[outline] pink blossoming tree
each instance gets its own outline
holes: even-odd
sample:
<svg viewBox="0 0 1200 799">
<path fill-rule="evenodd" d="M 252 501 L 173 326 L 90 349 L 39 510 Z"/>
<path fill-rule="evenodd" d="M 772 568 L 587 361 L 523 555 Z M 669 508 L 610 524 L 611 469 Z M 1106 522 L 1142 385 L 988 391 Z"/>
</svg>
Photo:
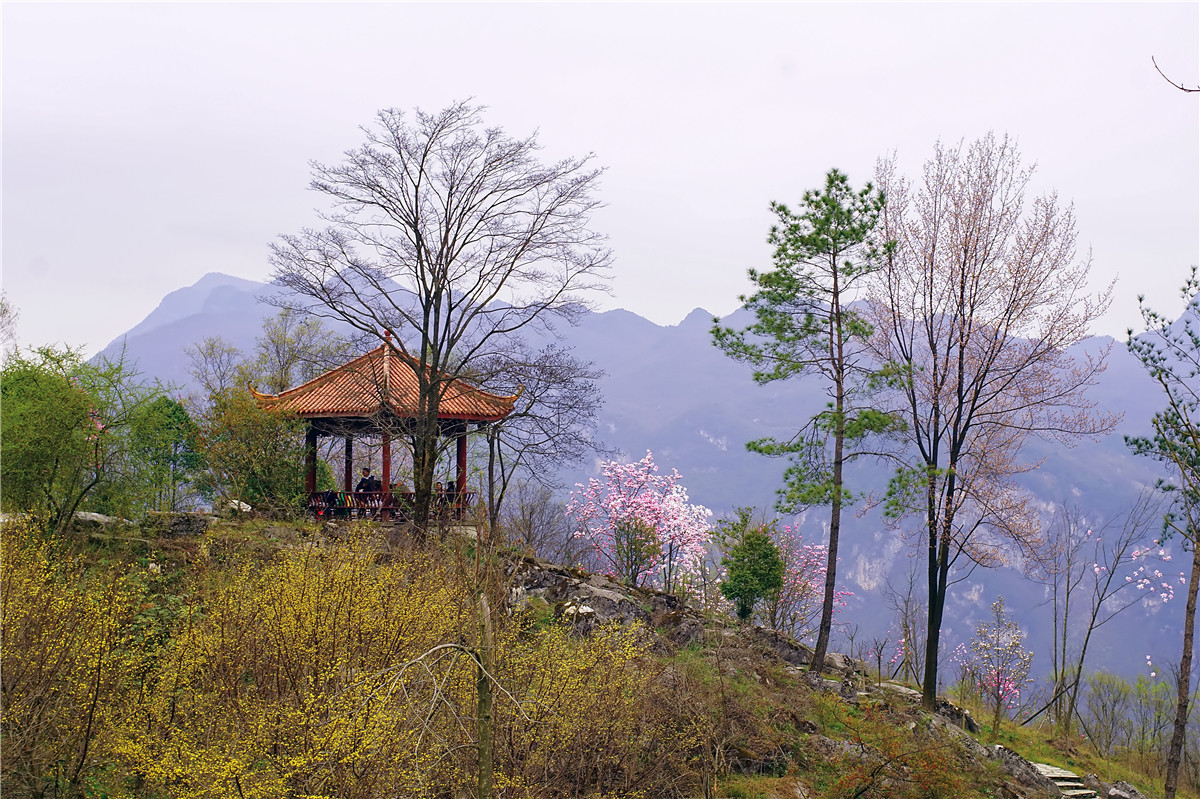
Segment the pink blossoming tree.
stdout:
<svg viewBox="0 0 1200 799">
<path fill-rule="evenodd" d="M 971 668 L 985 702 L 992 710 L 992 740 L 996 739 L 1001 721 L 1006 710 L 1019 707 L 1022 688 L 1032 680 L 1028 677 L 1034 653 L 1023 648 L 1025 634 L 1017 623 L 1008 617 L 1001 596 L 991 607 L 992 619 L 977 624 L 975 636 L 969 645 L 972 655 Z"/>
<path fill-rule="evenodd" d="M 613 576 L 632 586 L 649 584 L 671 593 L 677 592 L 706 555 L 711 534 L 708 522 L 711 512 L 703 506 L 690 503 L 678 470 L 661 475 L 650 451 L 643 459 L 628 464 L 612 461 L 601 464 L 601 477 L 591 479 L 571 493 L 565 512 L 575 523 L 575 536 L 590 543 L 598 559 L 609 567 Z"/>
<path fill-rule="evenodd" d="M 767 625 L 798 640 L 808 638 L 815 634 L 820 622 L 828 562 L 828 549 L 825 545 L 805 542 L 798 529 L 788 524 L 778 529 L 772 529 L 771 536 L 777 546 L 784 565 L 783 585 L 779 592 L 764 604 L 763 611 Z M 843 586 L 833 592 L 833 613 L 846 604 L 846 599 L 853 594 Z"/>
</svg>

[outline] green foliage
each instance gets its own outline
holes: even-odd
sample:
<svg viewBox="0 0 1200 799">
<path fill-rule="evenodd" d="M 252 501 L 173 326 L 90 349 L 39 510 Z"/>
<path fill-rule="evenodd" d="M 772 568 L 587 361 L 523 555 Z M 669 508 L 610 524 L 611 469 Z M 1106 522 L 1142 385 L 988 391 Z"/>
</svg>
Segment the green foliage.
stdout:
<svg viewBox="0 0 1200 799">
<path fill-rule="evenodd" d="M 61 530 L 78 509 L 129 515 L 145 510 L 148 503 L 141 472 L 143 463 L 138 447 L 139 422 L 162 397 L 162 390 L 144 385 L 122 359 L 86 362 L 77 350 L 44 347 L 25 354 L 12 353 L 0 373 L 0 401 L 5 409 L 0 420 L 0 476 L 4 484 L 2 507 L 8 512 L 33 512 L 47 528 Z"/>
<path fill-rule="evenodd" d="M 182 509 L 186 496 L 185 489 L 204 463 L 196 449 L 197 426 L 181 403 L 164 396 L 159 396 L 132 419 L 130 444 L 145 486 L 147 509 L 158 511 L 173 511 Z"/>
<path fill-rule="evenodd" d="M 1164 462 L 1172 472 L 1171 477 L 1160 482 L 1160 487 L 1175 499 L 1175 504 L 1164 520 L 1169 531 L 1179 532 L 1193 551 L 1181 655 L 1178 667 L 1180 676 L 1172 738 L 1168 750 L 1164 794 L 1170 799 L 1175 796 L 1183 753 L 1188 713 L 1195 627 L 1196 594 L 1200 589 L 1200 477 L 1200 275 L 1194 266 L 1181 291 L 1186 307 L 1178 319 L 1172 320 L 1148 308 L 1139 296 L 1139 304 L 1146 331 L 1135 338 L 1130 330 L 1128 346 L 1163 390 L 1166 404 L 1152 419 L 1154 434 L 1146 437 L 1126 437 L 1126 443 L 1137 453 Z"/>
<path fill-rule="evenodd" d="M 1 466 L 4 486 L 3 507 L 8 512 L 47 509 L 53 511 L 67 489 L 65 484 L 74 477 L 78 464 L 87 462 L 90 450 L 84 429 L 91 406 L 87 393 L 72 381 L 73 373 L 80 367 L 81 359 L 74 351 L 58 351 L 46 348 L 29 358 L 16 353 L 8 359 L 0 379 L 3 413 L 0 417 Z"/>
<path fill-rule="evenodd" d="M 1200 276 L 1194 266 L 1181 291 L 1187 307 L 1179 317 L 1173 320 L 1145 306 L 1143 297 L 1138 297 L 1146 331 L 1136 337 L 1129 330 L 1128 346 L 1163 390 L 1167 406 L 1152 419 L 1154 433 L 1150 436 L 1126 437 L 1127 444 L 1137 453 L 1166 463 L 1174 473 L 1172 479 L 1163 481 L 1160 486 L 1177 500 L 1176 510 L 1167 518 L 1169 528 L 1182 533 L 1187 540 L 1196 542 L 1200 528 L 1200 378 Z"/>
<path fill-rule="evenodd" d="M 762 439 L 747 443 L 748 449 L 765 455 L 791 458 L 780 494 L 779 508 L 783 510 L 850 499 L 826 450 L 834 445 L 833 462 L 854 457 L 840 452 L 843 441 L 856 441 L 894 428 L 894 417 L 863 404 L 880 381 L 862 350 L 873 329 L 865 317 L 851 306 L 863 279 L 879 269 L 879 256 L 890 249 L 890 244 L 880 245 L 871 238 L 885 200 L 870 184 L 855 193 L 845 175 L 835 169 L 828 172 L 824 188 L 805 192 L 799 214 L 780 203 L 770 205 L 777 218 L 768 240 L 775 247 L 771 272 L 748 271 L 756 293 L 738 298 L 755 314 L 755 323 L 740 331 L 716 325 L 712 331 L 714 344 L 731 357 L 752 364 L 754 380 L 761 383 L 813 374 L 822 375 L 832 401 L 790 440 Z"/>
<path fill-rule="evenodd" d="M 614 524 L 612 540 L 612 561 L 618 578 L 627 585 L 636 586 L 644 573 L 650 569 L 661 554 L 662 544 L 654 528 L 644 521 L 634 518 L 618 519 Z"/>
<path fill-rule="evenodd" d="M 749 619 L 757 602 L 779 591 L 782 587 L 784 565 L 777 547 L 768 534 L 764 525 L 746 530 L 721 563 L 726 567 L 726 578 L 721 585 L 722 594 L 734 603 L 739 620 L 744 622 Z"/>
<path fill-rule="evenodd" d="M 831 634 L 842 507 L 854 499 L 844 484 L 844 465 L 867 453 L 862 447 L 865 439 L 896 429 L 898 422 L 889 414 L 872 407 L 872 396 L 889 378 L 877 372 L 867 343 L 873 331 L 870 321 L 854 307 L 866 279 L 882 268 L 883 259 L 895 249 L 891 242 L 879 244 L 874 232 L 886 205 L 884 195 L 868 184 L 856 193 L 845 175 L 834 168 L 827 173 L 824 188 L 806 191 L 798 214 L 779 202 L 770 205 L 777 218 L 767 241 L 774 246 L 772 271 L 748 270 L 756 293 L 740 298 L 756 321 L 741 331 L 714 325 L 713 343 L 731 357 L 752 364 L 754 380 L 761 383 L 819 374 L 830 402 L 787 440 L 765 438 L 747 443 L 749 451 L 789 459 L 776 507 L 783 512 L 818 504 L 830 506 L 828 557 L 821 615 L 812 667 L 821 669 Z"/>
<path fill-rule="evenodd" d="M 197 446 L 207 465 L 207 471 L 200 483 L 201 489 L 216 501 L 240 501 L 269 512 L 287 514 L 303 507 L 304 422 L 291 413 L 259 408 L 253 396 L 244 390 L 232 389 L 213 396 L 210 407 L 201 414 L 198 425 Z"/>
<path fill-rule="evenodd" d="M 753 507 L 736 507 L 734 517 L 723 517 L 716 520 L 712 534 L 712 540 L 722 554 L 727 554 L 742 538 L 746 532 L 756 526 L 755 518 L 758 513 Z"/>
</svg>

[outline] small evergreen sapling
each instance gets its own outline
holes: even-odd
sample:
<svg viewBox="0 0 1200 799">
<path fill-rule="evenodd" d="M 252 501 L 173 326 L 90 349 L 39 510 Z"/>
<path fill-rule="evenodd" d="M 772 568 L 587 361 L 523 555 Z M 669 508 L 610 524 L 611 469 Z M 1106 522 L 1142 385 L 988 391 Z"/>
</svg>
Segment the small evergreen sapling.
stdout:
<svg viewBox="0 0 1200 799">
<path fill-rule="evenodd" d="M 776 545 L 767 534 L 764 527 L 760 526 L 745 531 L 739 541 L 721 562 L 727 571 L 726 579 L 721 585 L 722 594 L 735 604 L 738 619 L 743 622 L 749 620 L 758 601 L 778 593 L 783 585 L 784 565 Z"/>
</svg>

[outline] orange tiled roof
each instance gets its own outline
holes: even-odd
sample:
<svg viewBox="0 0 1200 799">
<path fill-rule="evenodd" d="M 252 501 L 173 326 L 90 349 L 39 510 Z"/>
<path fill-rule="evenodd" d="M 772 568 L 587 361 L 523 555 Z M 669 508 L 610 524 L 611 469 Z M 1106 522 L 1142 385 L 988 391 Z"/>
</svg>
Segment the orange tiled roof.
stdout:
<svg viewBox="0 0 1200 799">
<path fill-rule="evenodd" d="M 417 362 L 389 344 L 383 344 L 369 352 L 306 383 L 276 395 L 262 394 L 249 387 L 261 407 L 291 410 L 302 417 L 369 417 L 378 412 L 386 402 L 393 414 L 402 417 L 415 416 L 418 405 Z M 459 380 L 451 380 L 439 405 L 439 418 L 473 421 L 498 421 L 511 413 L 517 395 L 501 396 L 490 393 Z"/>
</svg>

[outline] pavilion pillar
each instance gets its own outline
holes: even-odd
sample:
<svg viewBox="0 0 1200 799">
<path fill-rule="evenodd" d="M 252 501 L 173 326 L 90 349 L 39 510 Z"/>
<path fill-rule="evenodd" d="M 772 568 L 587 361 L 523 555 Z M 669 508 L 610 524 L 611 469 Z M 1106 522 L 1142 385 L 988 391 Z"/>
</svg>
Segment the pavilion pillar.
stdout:
<svg viewBox="0 0 1200 799">
<path fill-rule="evenodd" d="M 464 421 L 456 440 L 456 481 L 455 488 L 460 494 L 466 490 L 467 473 L 466 452 L 466 441 L 467 425 Z"/>
<path fill-rule="evenodd" d="M 343 490 L 350 493 L 353 489 L 353 438 L 352 434 L 347 434 L 345 439 L 343 481 Z"/>
<path fill-rule="evenodd" d="M 316 491 L 316 465 L 317 443 L 317 431 L 314 425 L 309 424 L 306 431 L 305 450 L 305 489 L 310 494 Z"/>
<path fill-rule="evenodd" d="M 388 431 L 382 430 L 382 489 L 383 493 L 382 500 L 383 507 L 382 514 L 384 519 L 390 519 L 391 491 L 391 438 Z"/>
</svg>

